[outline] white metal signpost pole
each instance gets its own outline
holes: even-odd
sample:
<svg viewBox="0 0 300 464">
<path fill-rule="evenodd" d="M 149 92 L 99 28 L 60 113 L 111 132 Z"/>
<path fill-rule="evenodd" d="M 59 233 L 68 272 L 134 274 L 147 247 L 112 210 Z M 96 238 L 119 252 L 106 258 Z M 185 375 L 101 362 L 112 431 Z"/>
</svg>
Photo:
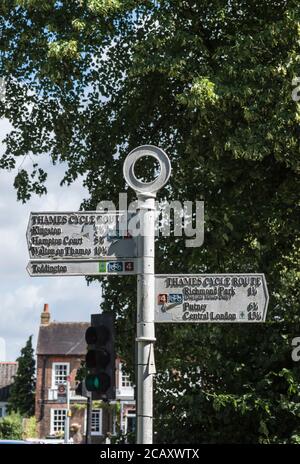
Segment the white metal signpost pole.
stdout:
<svg viewBox="0 0 300 464">
<path fill-rule="evenodd" d="M 42 213 L 31 213 L 27 233 L 27 238 L 31 261 L 26 268 L 31 276 L 137 274 L 137 408 L 137 444 L 151 444 L 153 440 L 153 376 L 155 372 L 154 350 L 155 334 L 154 323 L 179 322 L 183 323 L 224 322 L 265 322 L 269 297 L 266 280 L 263 274 L 219 274 L 155 275 L 155 244 L 156 194 L 167 182 L 171 173 L 170 160 L 163 150 L 151 145 L 146 145 L 134 149 L 125 159 L 123 171 L 126 182 L 137 193 L 139 230 L 137 238 L 138 245 L 136 251 L 135 240 L 122 237 L 112 231 L 102 228 L 110 219 L 123 214 L 114 212 Z M 137 160 L 151 156 L 160 164 L 160 171 L 153 181 L 146 183 L 136 177 L 134 167 Z M 67 391 L 68 414 L 66 420 L 66 440 L 68 440 L 69 420 L 69 378 Z"/>
<path fill-rule="evenodd" d="M 154 264 L 155 250 L 155 199 L 157 191 L 164 186 L 170 177 L 171 169 L 170 161 L 166 154 L 160 149 L 150 145 L 135 148 L 125 159 L 123 172 L 127 184 L 136 191 L 138 199 L 138 206 L 140 221 L 140 233 L 138 237 L 138 268 L 137 291 L 137 407 L 137 444 L 151 444 L 153 440 L 153 376 L 155 372 L 154 352 L 155 332 L 154 328 L 155 296 L 155 268 Z M 159 162 L 160 172 L 153 182 L 145 183 L 136 178 L 134 171 L 134 166 L 137 160 L 150 155 Z"/>
<path fill-rule="evenodd" d="M 69 443 L 70 415 L 70 378 L 68 375 L 67 379 L 65 389 L 66 387 L 66 394 L 67 408 L 65 420 L 65 421 L 64 442 L 68 444 Z"/>
</svg>

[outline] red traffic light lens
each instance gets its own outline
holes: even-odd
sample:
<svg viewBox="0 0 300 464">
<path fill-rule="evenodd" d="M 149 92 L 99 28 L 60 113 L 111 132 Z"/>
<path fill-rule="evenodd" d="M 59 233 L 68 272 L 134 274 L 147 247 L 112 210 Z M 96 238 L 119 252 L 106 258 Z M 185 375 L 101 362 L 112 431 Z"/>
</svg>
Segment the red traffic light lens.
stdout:
<svg viewBox="0 0 300 464">
<path fill-rule="evenodd" d="M 96 344 L 105 345 L 108 341 L 110 337 L 110 333 L 109 329 L 105 326 L 103 325 L 99 325 L 101 326 L 94 327 L 90 327 L 86 330 L 85 337 L 87 344 L 91 345 Z"/>
<path fill-rule="evenodd" d="M 89 327 L 86 331 L 85 336 L 86 342 L 89 344 L 95 344 L 97 340 L 97 335 L 96 328 L 94 327 Z"/>
</svg>

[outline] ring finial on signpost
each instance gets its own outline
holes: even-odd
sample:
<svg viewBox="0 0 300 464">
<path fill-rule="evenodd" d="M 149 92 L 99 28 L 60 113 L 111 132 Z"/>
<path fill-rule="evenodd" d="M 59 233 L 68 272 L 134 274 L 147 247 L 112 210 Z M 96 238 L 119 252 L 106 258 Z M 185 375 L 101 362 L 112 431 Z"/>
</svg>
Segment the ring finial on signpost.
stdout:
<svg viewBox="0 0 300 464">
<path fill-rule="evenodd" d="M 145 193 L 154 194 L 166 184 L 171 174 L 171 164 L 168 156 L 163 150 L 155 146 L 149 145 L 144 145 L 139 147 L 138 147 L 129 153 L 124 162 L 123 169 L 124 177 L 128 185 L 138 193 Z M 157 177 L 152 181 L 148 182 L 144 182 L 137 178 L 134 171 L 135 164 L 140 158 L 150 156 L 156 159 L 159 163 L 160 167 L 160 171 Z"/>
</svg>

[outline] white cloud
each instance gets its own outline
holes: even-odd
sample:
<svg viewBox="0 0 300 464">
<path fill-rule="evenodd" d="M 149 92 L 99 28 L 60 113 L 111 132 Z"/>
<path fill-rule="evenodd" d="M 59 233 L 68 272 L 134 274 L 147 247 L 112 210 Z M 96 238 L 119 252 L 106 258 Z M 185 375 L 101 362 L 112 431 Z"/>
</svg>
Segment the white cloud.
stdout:
<svg viewBox="0 0 300 464">
<path fill-rule="evenodd" d="M 15 172 L 0 171 L 0 293 L 1 297 L 0 310 L 0 339 L 4 339 L 6 351 L 6 360 L 12 361 L 18 356 L 28 337 L 33 334 L 35 347 L 41 312 L 45 303 L 49 303 L 51 318 L 60 321 L 88 321 L 91 313 L 98 311 L 101 297 L 101 288 L 99 283 L 93 283 L 88 287 L 84 277 L 31 277 L 27 274 L 26 267 L 29 259 L 25 235 L 30 211 L 77 211 L 84 197 L 88 197 L 88 192 L 82 187 L 82 177 L 69 187 L 59 187 L 64 171 L 64 166 L 53 166 L 45 155 L 43 166 L 49 174 L 47 182 L 48 194 L 41 197 L 34 197 L 24 205 L 17 201 L 16 192 L 13 186 Z M 6 120 L 0 120 L 0 141 L 2 141 L 10 127 Z M 30 167 L 31 160 L 26 158 L 22 167 Z M 1 351 L 3 356 L 4 351 L 3 342 Z"/>
</svg>

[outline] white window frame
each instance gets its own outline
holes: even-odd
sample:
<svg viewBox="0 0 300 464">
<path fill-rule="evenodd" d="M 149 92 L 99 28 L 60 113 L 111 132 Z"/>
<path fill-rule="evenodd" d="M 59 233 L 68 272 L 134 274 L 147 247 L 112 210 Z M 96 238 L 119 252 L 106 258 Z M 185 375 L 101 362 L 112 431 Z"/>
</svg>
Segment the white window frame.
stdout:
<svg viewBox="0 0 300 464">
<path fill-rule="evenodd" d="M 125 416 L 125 434 L 129 433 L 128 432 L 128 418 L 135 418 L 135 425 L 137 428 L 137 422 L 136 411 L 135 409 L 133 413 L 133 410 L 128 410 Z"/>
<path fill-rule="evenodd" d="M 6 416 L 7 414 L 7 402 L 0 402 L 0 408 L 2 411 L 2 416 L 0 416 L 2 418 Z"/>
<path fill-rule="evenodd" d="M 117 435 L 117 413 L 115 409 L 112 414 L 112 434 L 113 436 Z"/>
<path fill-rule="evenodd" d="M 60 410 L 61 411 L 65 411 L 65 414 L 67 414 L 67 409 L 65 408 L 51 408 L 50 413 L 50 433 L 51 435 L 55 435 L 58 431 L 54 431 L 54 411 Z M 65 423 L 64 425 L 63 431 L 64 433 Z"/>
<path fill-rule="evenodd" d="M 52 389 L 56 389 L 57 387 L 56 383 L 55 385 L 55 380 L 56 366 L 67 366 L 67 376 L 70 375 L 70 363 L 62 362 L 53 362 L 52 365 Z"/>
<path fill-rule="evenodd" d="M 102 436 L 102 424 L 103 416 L 102 412 L 103 412 L 101 408 L 97 409 L 93 409 L 92 411 L 92 415 L 94 413 L 98 413 L 99 415 L 99 431 L 91 431 L 91 435 L 94 436 Z M 92 423 L 91 426 L 92 428 Z"/>
<path fill-rule="evenodd" d="M 129 375 L 124 373 L 123 369 L 122 368 L 122 363 L 120 363 L 119 366 L 119 389 L 124 390 L 132 389 L 133 388 L 133 384 L 131 380 L 126 380 L 130 385 L 123 386 L 123 377 L 128 377 Z"/>
</svg>

